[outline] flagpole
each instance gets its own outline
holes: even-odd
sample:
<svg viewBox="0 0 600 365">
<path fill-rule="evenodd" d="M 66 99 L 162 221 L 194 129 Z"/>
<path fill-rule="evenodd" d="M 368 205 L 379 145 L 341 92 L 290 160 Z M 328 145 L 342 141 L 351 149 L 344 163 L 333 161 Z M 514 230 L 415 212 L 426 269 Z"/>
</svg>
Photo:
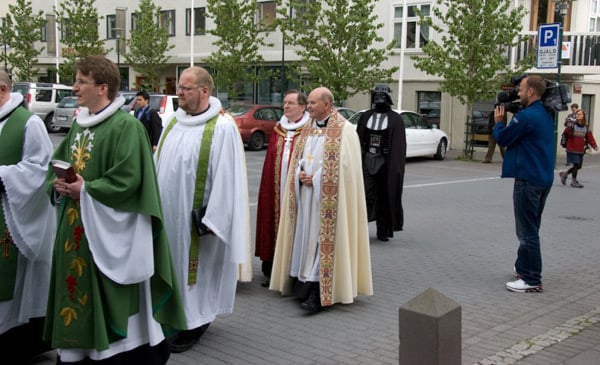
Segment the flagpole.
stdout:
<svg viewBox="0 0 600 365">
<path fill-rule="evenodd" d="M 402 109 L 403 84 L 404 72 L 404 54 L 406 46 L 406 35 L 407 23 L 406 25 L 407 17 L 407 0 L 404 0 L 403 3 L 402 21 L 401 40 L 400 63 L 400 71 L 398 83 L 398 93 L 397 106 L 396 104 L 397 109 Z"/>
<path fill-rule="evenodd" d="M 57 14 L 58 10 L 58 0 L 55 0 L 55 20 L 54 24 L 55 28 L 55 56 L 56 78 L 56 83 L 60 83 L 59 68 L 60 63 L 59 62 L 59 43 L 58 22 L 58 18 Z"/>
<path fill-rule="evenodd" d="M 190 19 L 190 67 L 195 65 L 194 64 L 194 43 L 195 23 L 194 0 L 191 0 Z"/>
</svg>

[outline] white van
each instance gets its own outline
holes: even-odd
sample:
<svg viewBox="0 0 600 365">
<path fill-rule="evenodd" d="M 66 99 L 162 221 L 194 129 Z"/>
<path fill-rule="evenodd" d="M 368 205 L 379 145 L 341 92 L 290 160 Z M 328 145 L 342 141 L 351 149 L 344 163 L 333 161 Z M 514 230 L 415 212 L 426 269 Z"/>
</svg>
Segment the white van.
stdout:
<svg viewBox="0 0 600 365">
<path fill-rule="evenodd" d="M 39 116 L 45 123 L 48 132 L 55 133 L 61 130 L 61 127 L 53 125 L 53 120 L 54 110 L 57 105 L 64 97 L 74 95 L 71 86 L 59 84 L 47 83 L 17 82 L 13 84 L 12 92 L 20 92 L 23 96 L 27 109 Z"/>
</svg>

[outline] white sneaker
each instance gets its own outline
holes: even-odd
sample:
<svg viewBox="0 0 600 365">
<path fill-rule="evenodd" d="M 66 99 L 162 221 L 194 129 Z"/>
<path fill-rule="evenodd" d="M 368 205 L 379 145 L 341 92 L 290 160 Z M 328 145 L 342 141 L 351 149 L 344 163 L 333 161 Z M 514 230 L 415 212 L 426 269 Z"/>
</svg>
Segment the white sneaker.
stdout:
<svg viewBox="0 0 600 365">
<path fill-rule="evenodd" d="M 542 292 L 543 288 L 541 284 L 539 285 L 530 285 L 525 282 L 521 279 L 518 279 L 518 280 L 506 283 L 506 289 L 513 292 Z"/>
</svg>

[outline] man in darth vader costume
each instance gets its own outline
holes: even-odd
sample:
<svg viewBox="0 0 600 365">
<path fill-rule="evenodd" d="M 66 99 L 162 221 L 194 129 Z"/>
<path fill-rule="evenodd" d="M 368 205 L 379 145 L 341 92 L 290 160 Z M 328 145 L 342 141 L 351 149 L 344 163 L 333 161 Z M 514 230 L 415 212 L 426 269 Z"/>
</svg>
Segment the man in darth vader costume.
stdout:
<svg viewBox="0 0 600 365">
<path fill-rule="evenodd" d="M 377 237 L 380 241 L 388 241 L 395 231 L 401 231 L 403 227 L 403 219 L 402 196 L 406 151 L 406 141 L 405 126 L 400 114 L 395 112 L 390 108 L 393 104 L 391 90 L 388 84 L 377 84 L 371 94 L 371 109 L 362 113 L 357 125 L 357 132 L 361 143 L 364 181 L 369 222 L 376 221 Z"/>
</svg>

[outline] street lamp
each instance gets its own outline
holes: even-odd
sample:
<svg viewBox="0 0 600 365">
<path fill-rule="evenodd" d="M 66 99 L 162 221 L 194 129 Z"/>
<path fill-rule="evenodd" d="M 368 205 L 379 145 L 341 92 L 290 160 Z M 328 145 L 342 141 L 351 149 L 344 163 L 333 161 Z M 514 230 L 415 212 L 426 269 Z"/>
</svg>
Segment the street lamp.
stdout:
<svg viewBox="0 0 600 365">
<path fill-rule="evenodd" d="M 120 36 L 118 33 L 116 37 L 117 53 L 117 64 L 120 69 Z"/>
<path fill-rule="evenodd" d="M 563 30 L 563 25 L 566 14 L 567 15 L 570 2 L 577 1 L 575 0 L 558 0 L 555 4 L 560 16 L 559 23 L 558 51 L 557 70 L 557 82 L 560 86 L 561 76 L 562 54 Z M 554 156 L 556 160 L 557 153 L 558 129 L 558 112 L 554 112 L 554 140 L 555 150 Z"/>
<path fill-rule="evenodd" d="M 8 74 L 7 63 L 7 43 L 5 30 L 6 22 L 6 18 L 2 18 L 2 29 L 4 48 L 4 68 L 6 73 Z"/>
<path fill-rule="evenodd" d="M 113 28 L 113 30 L 115 33 L 116 48 L 117 58 L 117 65 L 119 68 L 120 70 L 120 47 L 121 49 L 120 42 L 122 28 Z"/>
</svg>

